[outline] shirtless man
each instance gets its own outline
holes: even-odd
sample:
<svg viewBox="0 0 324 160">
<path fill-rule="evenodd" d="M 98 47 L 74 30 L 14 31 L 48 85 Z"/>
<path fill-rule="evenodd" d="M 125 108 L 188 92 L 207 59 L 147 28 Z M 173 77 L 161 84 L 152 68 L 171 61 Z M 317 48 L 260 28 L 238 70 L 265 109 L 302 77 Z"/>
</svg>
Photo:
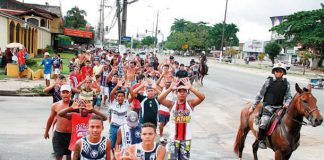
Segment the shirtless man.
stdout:
<svg viewBox="0 0 324 160">
<path fill-rule="evenodd" d="M 49 131 L 53 122 L 55 117 L 57 119 L 56 126 L 53 136 L 52 143 L 54 152 L 56 159 L 57 160 L 62 160 L 64 155 L 66 155 L 66 159 L 69 160 L 71 159 L 71 153 L 68 148 L 69 146 L 71 135 L 71 121 L 62 117 L 58 117 L 58 112 L 64 109 L 69 107 L 70 100 L 71 94 L 71 87 L 68 85 L 62 85 L 61 88 L 61 94 L 62 100 L 57 102 L 53 104 L 51 108 L 51 112 L 47 122 L 45 131 L 44 136 L 45 139 L 49 139 Z"/>
<path fill-rule="evenodd" d="M 135 63 L 136 62 L 133 61 L 129 62 L 129 66 L 127 67 L 125 67 L 124 72 L 125 74 L 126 72 L 126 79 L 131 82 L 131 86 L 132 85 L 136 84 L 135 75 L 137 74 L 140 67 L 136 66 L 135 67 Z"/>
</svg>

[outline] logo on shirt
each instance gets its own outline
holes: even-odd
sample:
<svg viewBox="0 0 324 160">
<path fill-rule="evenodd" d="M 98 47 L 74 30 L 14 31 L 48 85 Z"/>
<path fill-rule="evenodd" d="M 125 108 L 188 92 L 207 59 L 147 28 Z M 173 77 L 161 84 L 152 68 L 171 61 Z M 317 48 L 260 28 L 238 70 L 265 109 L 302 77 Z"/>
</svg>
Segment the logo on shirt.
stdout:
<svg viewBox="0 0 324 160">
<path fill-rule="evenodd" d="M 94 150 L 92 150 L 90 154 L 91 158 L 96 158 L 98 155 L 98 151 Z"/>
<path fill-rule="evenodd" d="M 136 138 L 141 138 L 141 132 L 140 131 L 136 131 L 135 134 Z"/>
<path fill-rule="evenodd" d="M 77 124 L 76 127 L 77 138 L 78 137 L 83 137 L 87 135 L 88 126 L 86 124 L 82 123 L 81 124 Z"/>
<path fill-rule="evenodd" d="M 190 113 L 191 112 L 187 109 L 183 110 L 184 109 L 180 109 L 178 110 L 174 110 L 172 113 L 174 118 L 171 120 L 175 123 L 190 123 L 191 118 Z"/>
</svg>

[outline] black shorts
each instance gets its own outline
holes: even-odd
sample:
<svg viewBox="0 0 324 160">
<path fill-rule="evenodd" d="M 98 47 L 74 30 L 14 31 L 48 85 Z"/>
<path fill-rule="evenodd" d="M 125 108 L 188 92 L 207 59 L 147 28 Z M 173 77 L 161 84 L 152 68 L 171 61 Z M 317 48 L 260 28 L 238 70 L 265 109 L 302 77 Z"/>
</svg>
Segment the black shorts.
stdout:
<svg viewBox="0 0 324 160">
<path fill-rule="evenodd" d="M 159 122 L 162 123 L 167 124 L 169 122 L 170 116 L 171 115 L 167 115 L 161 114 L 159 112 Z"/>
<path fill-rule="evenodd" d="M 71 133 L 63 133 L 55 131 L 54 132 L 52 142 L 54 153 L 55 156 L 58 156 L 71 155 L 71 151 L 69 149 L 68 150 L 71 137 Z"/>
</svg>

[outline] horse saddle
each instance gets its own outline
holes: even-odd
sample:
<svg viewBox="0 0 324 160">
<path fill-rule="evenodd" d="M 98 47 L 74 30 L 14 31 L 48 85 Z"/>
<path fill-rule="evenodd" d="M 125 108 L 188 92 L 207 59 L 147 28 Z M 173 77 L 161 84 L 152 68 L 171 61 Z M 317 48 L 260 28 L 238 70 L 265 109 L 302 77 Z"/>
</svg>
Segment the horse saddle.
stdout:
<svg viewBox="0 0 324 160">
<path fill-rule="evenodd" d="M 280 124 L 281 120 L 284 115 L 284 109 L 277 109 L 273 115 L 271 116 L 270 121 L 267 127 L 267 136 L 270 136 L 273 132 L 277 125 L 278 124 Z M 258 132 L 260 120 L 261 116 L 260 116 L 262 113 L 258 113 L 261 114 L 259 115 L 256 115 L 254 122 L 254 129 Z"/>
</svg>

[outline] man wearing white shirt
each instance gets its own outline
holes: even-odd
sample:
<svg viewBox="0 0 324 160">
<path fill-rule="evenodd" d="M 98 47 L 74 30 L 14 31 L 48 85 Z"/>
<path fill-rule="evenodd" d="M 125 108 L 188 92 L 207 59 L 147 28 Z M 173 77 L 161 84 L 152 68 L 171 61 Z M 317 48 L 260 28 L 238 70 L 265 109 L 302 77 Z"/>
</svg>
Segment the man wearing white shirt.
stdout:
<svg viewBox="0 0 324 160">
<path fill-rule="evenodd" d="M 110 127 L 109 134 L 109 138 L 111 141 L 111 148 L 113 149 L 115 146 L 117 135 L 118 130 L 120 126 L 126 123 L 127 114 L 130 110 L 130 103 L 132 102 L 133 98 L 131 97 L 127 100 L 125 100 L 126 95 L 125 92 L 124 82 L 123 81 L 119 81 L 117 85 L 115 86 L 110 95 L 110 107 L 109 111 L 110 117 L 109 116 Z M 133 92 L 130 86 L 130 84 L 127 84 L 127 88 L 131 94 Z M 116 100 L 115 97 L 115 92 L 116 94 Z"/>
</svg>

